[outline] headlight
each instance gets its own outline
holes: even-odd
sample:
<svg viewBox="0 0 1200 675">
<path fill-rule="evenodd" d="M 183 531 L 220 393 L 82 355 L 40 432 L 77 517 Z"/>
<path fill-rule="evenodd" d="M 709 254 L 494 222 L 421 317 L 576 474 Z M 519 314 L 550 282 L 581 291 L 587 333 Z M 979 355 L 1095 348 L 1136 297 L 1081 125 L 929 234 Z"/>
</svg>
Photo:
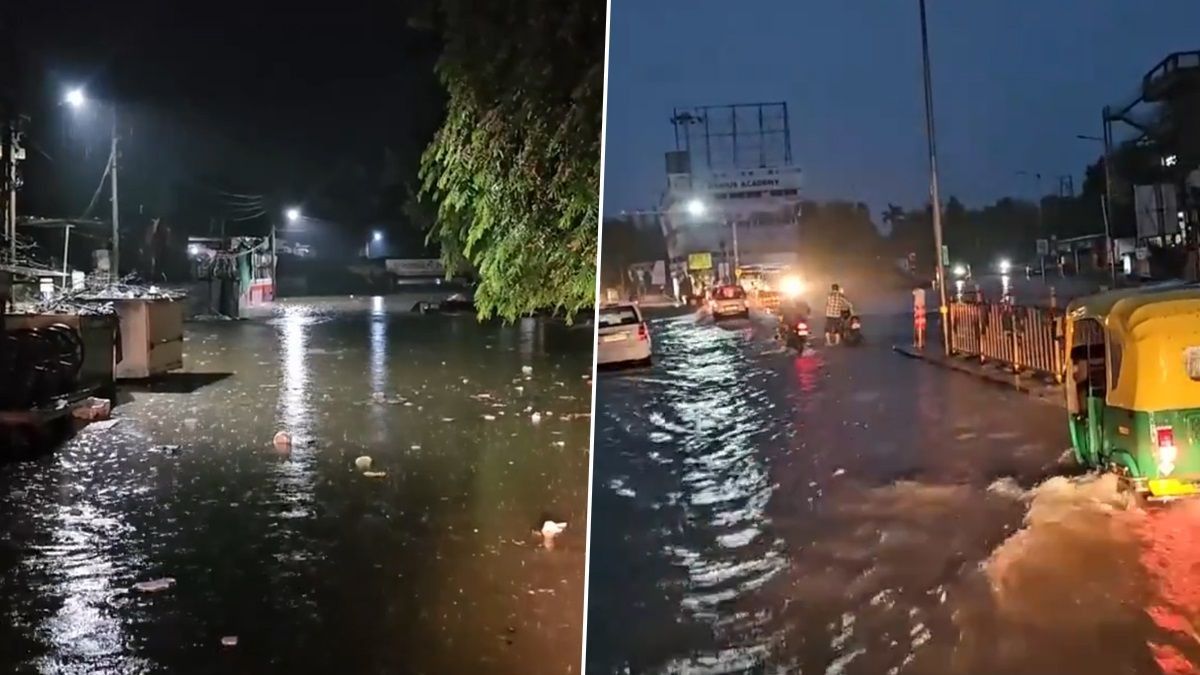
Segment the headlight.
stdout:
<svg viewBox="0 0 1200 675">
<path fill-rule="evenodd" d="M 998 264 L 999 269 L 1002 274 L 1008 274 L 1011 268 L 1011 262 L 1006 259 L 1001 259 Z"/>
<path fill-rule="evenodd" d="M 953 272 L 954 276 L 959 277 L 964 277 L 966 274 L 966 267 L 960 264 L 953 267 Z"/>
<path fill-rule="evenodd" d="M 790 276 L 784 278 L 781 283 L 781 292 L 788 297 L 794 297 L 798 296 L 804 292 L 804 282 L 798 277 Z"/>
</svg>

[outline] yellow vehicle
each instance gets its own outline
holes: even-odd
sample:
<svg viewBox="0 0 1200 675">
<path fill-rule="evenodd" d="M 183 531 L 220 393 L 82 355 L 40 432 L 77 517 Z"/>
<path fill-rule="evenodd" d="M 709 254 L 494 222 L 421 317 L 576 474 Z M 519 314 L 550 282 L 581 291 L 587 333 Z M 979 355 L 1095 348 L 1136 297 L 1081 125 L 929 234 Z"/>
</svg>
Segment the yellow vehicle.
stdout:
<svg viewBox="0 0 1200 675">
<path fill-rule="evenodd" d="M 1071 437 L 1076 459 L 1085 467 L 1118 472 L 1136 491 L 1154 499 L 1167 499 L 1200 494 L 1200 285 L 1170 284 L 1148 288 L 1114 291 L 1076 300 L 1068 306 L 1065 318 L 1066 396 Z"/>
</svg>

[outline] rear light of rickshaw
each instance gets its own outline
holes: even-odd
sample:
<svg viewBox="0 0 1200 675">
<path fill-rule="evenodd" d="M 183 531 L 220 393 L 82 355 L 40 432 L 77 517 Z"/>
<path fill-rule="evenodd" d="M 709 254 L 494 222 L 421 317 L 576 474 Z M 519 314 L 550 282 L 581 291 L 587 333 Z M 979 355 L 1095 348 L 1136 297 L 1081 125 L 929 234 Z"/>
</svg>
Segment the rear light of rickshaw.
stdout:
<svg viewBox="0 0 1200 675">
<path fill-rule="evenodd" d="M 1155 437 L 1157 448 L 1157 459 L 1158 469 L 1160 474 L 1169 474 L 1174 470 L 1177 457 L 1177 450 L 1172 427 L 1155 427 Z"/>
<path fill-rule="evenodd" d="M 648 333 L 646 325 L 642 323 L 638 325 L 638 330 L 637 339 L 640 341 L 644 341 L 648 339 Z"/>
</svg>

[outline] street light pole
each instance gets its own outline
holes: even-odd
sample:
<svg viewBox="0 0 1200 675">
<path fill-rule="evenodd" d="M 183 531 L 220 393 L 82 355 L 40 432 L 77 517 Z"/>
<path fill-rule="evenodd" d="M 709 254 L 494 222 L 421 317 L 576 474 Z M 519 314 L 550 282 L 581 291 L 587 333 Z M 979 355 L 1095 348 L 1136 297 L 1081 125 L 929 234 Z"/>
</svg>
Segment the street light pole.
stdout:
<svg viewBox="0 0 1200 675">
<path fill-rule="evenodd" d="M 1109 109 L 1106 105 L 1102 112 L 1103 141 L 1104 149 L 1104 160 L 1105 190 L 1103 206 L 1107 251 L 1110 270 L 1110 279 L 1113 287 L 1116 287 L 1115 244 L 1112 237 L 1112 195 L 1113 189 L 1111 169 L 1111 155 L 1112 137 L 1111 126 L 1109 122 Z"/>
<path fill-rule="evenodd" d="M 111 196 L 112 218 L 112 246 L 111 275 L 114 280 L 120 279 L 119 258 L 120 260 L 118 180 L 118 145 L 117 108 L 115 102 L 111 105 L 112 119 L 111 154 Z"/>
<path fill-rule="evenodd" d="M 949 328 L 949 317 L 943 255 L 943 237 L 937 168 L 934 114 L 925 0 L 919 0 L 922 52 L 926 128 L 930 170 L 930 194 L 936 254 L 936 280 L 939 290 L 940 312 L 944 352 L 949 355 L 950 351 Z"/>
<path fill-rule="evenodd" d="M 1102 143 L 1104 149 L 1103 162 L 1105 188 L 1101 200 L 1101 208 L 1105 232 L 1106 256 L 1110 273 L 1110 280 L 1112 287 L 1116 288 L 1115 245 L 1112 235 L 1111 217 L 1112 207 L 1111 195 L 1113 190 L 1111 168 L 1111 129 L 1108 121 L 1109 109 L 1105 107 L 1102 113 L 1102 123 L 1103 137 L 1081 134 L 1077 134 L 1075 138 Z"/>
</svg>

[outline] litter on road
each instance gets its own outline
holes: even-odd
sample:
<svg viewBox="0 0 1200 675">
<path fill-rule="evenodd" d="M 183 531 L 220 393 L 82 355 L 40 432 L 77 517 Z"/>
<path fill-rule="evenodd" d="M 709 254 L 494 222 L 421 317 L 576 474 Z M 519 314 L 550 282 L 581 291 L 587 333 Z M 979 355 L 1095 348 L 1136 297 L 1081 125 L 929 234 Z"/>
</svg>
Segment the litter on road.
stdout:
<svg viewBox="0 0 1200 675">
<path fill-rule="evenodd" d="M 134 584 L 133 589 L 140 592 L 151 593 L 165 591 L 175 586 L 176 580 L 170 577 L 166 577 Z"/>
</svg>

